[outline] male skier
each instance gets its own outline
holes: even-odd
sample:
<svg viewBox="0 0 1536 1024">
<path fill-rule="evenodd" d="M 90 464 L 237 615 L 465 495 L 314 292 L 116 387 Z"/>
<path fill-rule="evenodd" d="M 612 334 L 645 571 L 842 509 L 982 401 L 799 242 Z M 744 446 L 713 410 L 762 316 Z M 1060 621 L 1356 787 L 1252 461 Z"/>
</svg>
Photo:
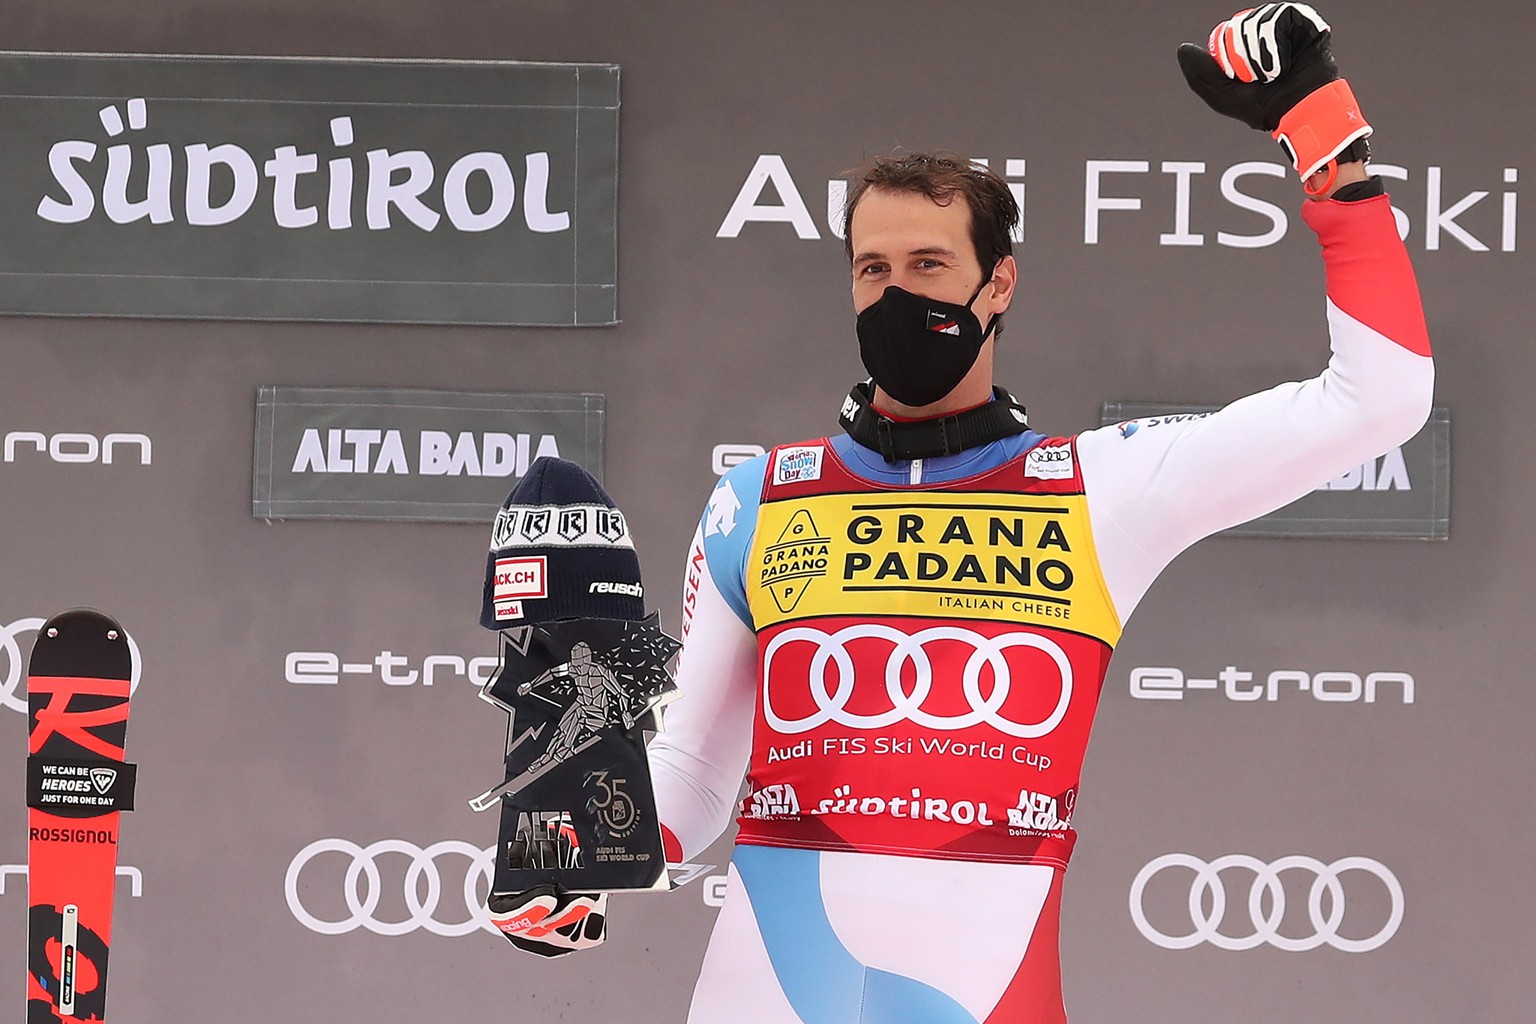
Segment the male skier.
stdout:
<svg viewBox="0 0 1536 1024">
<path fill-rule="evenodd" d="M 1415 280 L 1380 181 L 1364 171 L 1366 124 L 1328 49 L 1328 25 L 1306 4 L 1273 3 L 1234 16 L 1178 57 L 1191 87 L 1213 108 L 1276 136 L 1310 194 L 1302 215 L 1323 246 L 1332 359 L 1318 377 L 1249 396 L 1209 416 L 1141 420 L 1053 439 L 1027 429 L 1021 407 L 991 382 L 994 338 L 1017 282 L 1009 237 L 1019 213 L 1002 179 L 966 163 L 925 154 L 879 159 L 849 190 L 846 227 L 859 346 L 871 380 L 854 388 L 842 410 L 843 434 L 782 447 L 729 471 L 714 493 L 691 545 L 686 572 L 679 700 L 649 752 L 671 860 L 697 855 L 726 828 L 745 770 L 748 786 L 725 896 L 688 1017 L 695 1024 L 1064 1023 L 1057 955 L 1059 904 L 1083 755 L 1106 666 L 1123 625 L 1160 570 L 1194 541 L 1278 508 L 1414 435 L 1428 416 L 1434 375 Z"/>
</svg>

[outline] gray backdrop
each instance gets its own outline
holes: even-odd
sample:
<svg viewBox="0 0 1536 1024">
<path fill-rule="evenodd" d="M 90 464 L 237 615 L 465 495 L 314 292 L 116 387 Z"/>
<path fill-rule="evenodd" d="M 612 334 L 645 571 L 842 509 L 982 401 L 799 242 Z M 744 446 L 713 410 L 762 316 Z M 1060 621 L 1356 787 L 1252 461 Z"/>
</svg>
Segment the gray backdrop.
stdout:
<svg viewBox="0 0 1536 1024">
<path fill-rule="evenodd" d="M 487 846 L 496 823 L 463 802 L 496 780 L 502 717 L 473 697 L 494 639 L 475 625 L 486 529 L 472 525 L 251 518 L 253 407 L 259 386 L 405 387 L 606 396 L 605 479 L 635 530 L 651 592 L 669 624 L 686 543 L 713 480 L 716 445 L 770 444 L 829 429 L 846 385 L 859 375 L 841 243 L 827 230 L 827 181 L 869 152 L 943 145 L 1006 170 L 1026 187 L 1022 285 L 999 353 L 999 378 L 1029 403 L 1034 424 L 1058 434 L 1097 426 L 1102 401 L 1214 404 L 1321 368 L 1326 352 L 1320 270 L 1297 188 L 1262 168 L 1228 182 L 1285 212 L 1285 230 L 1223 178 L 1238 163 L 1277 163 L 1269 140 L 1209 112 L 1185 89 L 1172 58 L 1180 39 L 1200 39 L 1227 10 L 1192 1 L 1021 5 L 562 2 L 446 7 L 422 0 L 0 4 L 7 46 L 22 50 L 606 61 L 620 65 L 619 325 L 606 329 L 0 318 L 0 433 L 143 434 L 153 443 L 118 443 L 112 463 L 58 462 L 24 444 L 0 464 L 0 627 L 87 602 L 117 614 L 143 649 L 128 746 L 140 766 L 139 810 L 123 826 L 121 863 L 141 872 L 142 896 L 121 882 L 111 980 L 112 1020 L 388 1021 L 549 1017 L 681 1021 L 728 855 L 724 841 L 697 860 L 712 867 L 685 888 L 617 903 L 606 948 L 553 964 L 514 954 L 498 936 L 435 933 L 466 919 L 461 849 Z M 1443 542 L 1213 539 L 1183 556 L 1151 589 L 1109 673 L 1076 823 L 1083 833 L 1067 889 L 1062 946 L 1073 1022 L 1524 1021 L 1535 995 L 1528 807 L 1533 699 L 1516 646 L 1535 610 L 1525 507 L 1536 499 L 1526 421 L 1533 246 L 1517 231 L 1536 67 L 1510 57 L 1508 42 L 1536 33 L 1536 12 L 1513 2 L 1332 5 L 1337 53 L 1377 130 L 1440 359 L 1436 402 L 1454 418 L 1450 539 Z M 302 849 L 322 839 L 433 845 L 440 900 L 399 936 L 359 928 L 327 935 L 301 923 L 284 891 Z M 1167 949 L 1138 928 L 1129 898 L 1139 874 L 1165 854 L 1247 857 L 1221 875 L 1228 905 L 1220 941 Z M 1255 931 L 1247 907 L 1254 864 L 1370 858 L 1393 877 L 1401 899 L 1368 871 L 1339 875 L 1340 937 L 1372 950 L 1281 949 L 1317 934 L 1306 910 L 1314 876 L 1327 919 L 1332 874 L 1282 873 L 1280 939 L 1224 950 Z M 300 868 L 292 887 L 314 919 L 344 920 L 346 857 L 326 852 Z M 1159 932 L 1191 932 L 1188 868 L 1171 867 L 1144 882 L 1141 912 Z M 766 190 L 760 205 L 785 204 L 720 236 L 751 172 L 782 166 L 811 217 L 795 224 L 794 198 Z M 383 852 L 374 921 L 405 921 L 407 856 Z M 0 932 L 18 950 L 25 923 L 22 879 L 3 872 Z M 25 863 L 22 798 L 0 806 L 0 863 Z M 10 698 L 31 634 L 0 640 L 0 680 Z M 0 707 L 0 744 L 20 774 L 25 717 Z M 21 1008 L 21 957 L 0 973 L 0 1006 Z M 334 685 L 288 682 L 319 664 L 353 665 Z M 1141 199 L 1090 218 L 1088 194 Z M 1240 699 L 1280 672 L 1274 699 Z"/>
</svg>

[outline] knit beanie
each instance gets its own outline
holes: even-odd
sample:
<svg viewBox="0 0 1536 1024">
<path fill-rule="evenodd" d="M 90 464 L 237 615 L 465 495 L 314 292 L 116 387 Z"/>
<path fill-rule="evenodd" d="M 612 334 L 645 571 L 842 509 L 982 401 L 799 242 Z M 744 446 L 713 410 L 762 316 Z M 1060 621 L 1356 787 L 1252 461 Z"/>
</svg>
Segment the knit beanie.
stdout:
<svg viewBox="0 0 1536 1024">
<path fill-rule="evenodd" d="M 493 524 L 483 591 L 481 626 L 493 630 L 569 618 L 641 620 L 645 617 L 640 568 L 625 518 L 596 479 L 574 462 L 545 456 L 536 460 L 506 499 Z"/>
</svg>

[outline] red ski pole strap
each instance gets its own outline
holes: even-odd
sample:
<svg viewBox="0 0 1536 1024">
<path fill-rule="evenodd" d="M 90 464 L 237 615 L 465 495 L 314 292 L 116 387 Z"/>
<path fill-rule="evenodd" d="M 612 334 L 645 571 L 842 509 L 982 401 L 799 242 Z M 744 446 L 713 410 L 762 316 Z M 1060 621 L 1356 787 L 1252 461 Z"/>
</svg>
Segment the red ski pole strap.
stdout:
<svg viewBox="0 0 1536 1024">
<path fill-rule="evenodd" d="M 75 818 L 94 817 L 133 809 L 136 780 L 136 765 L 119 761 L 74 759 L 35 754 L 27 758 L 27 806 L 62 817 Z"/>
</svg>

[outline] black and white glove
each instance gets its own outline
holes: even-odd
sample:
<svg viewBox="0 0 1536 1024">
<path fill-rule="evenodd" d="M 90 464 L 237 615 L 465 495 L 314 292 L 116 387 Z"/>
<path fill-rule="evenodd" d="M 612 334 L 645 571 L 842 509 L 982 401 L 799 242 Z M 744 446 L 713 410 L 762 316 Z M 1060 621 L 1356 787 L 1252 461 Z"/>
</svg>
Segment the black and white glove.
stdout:
<svg viewBox="0 0 1536 1024">
<path fill-rule="evenodd" d="M 1368 153 L 1364 140 L 1372 133 L 1347 82 L 1341 77 L 1330 47 L 1330 25 L 1307 3 L 1269 3 L 1237 13 L 1213 29 L 1205 46 L 1184 42 L 1178 49 L 1179 65 L 1191 89 L 1213 110 L 1271 134 L 1282 146 L 1304 182 L 1325 167 L 1331 170 L 1325 189 L 1331 185 L 1337 161 L 1364 160 Z"/>
<path fill-rule="evenodd" d="M 571 893 L 552 885 L 544 885 L 525 892 L 492 894 L 486 904 L 492 921 L 516 948 L 545 957 L 557 957 L 600 945 L 606 937 L 607 893 Z"/>
</svg>

